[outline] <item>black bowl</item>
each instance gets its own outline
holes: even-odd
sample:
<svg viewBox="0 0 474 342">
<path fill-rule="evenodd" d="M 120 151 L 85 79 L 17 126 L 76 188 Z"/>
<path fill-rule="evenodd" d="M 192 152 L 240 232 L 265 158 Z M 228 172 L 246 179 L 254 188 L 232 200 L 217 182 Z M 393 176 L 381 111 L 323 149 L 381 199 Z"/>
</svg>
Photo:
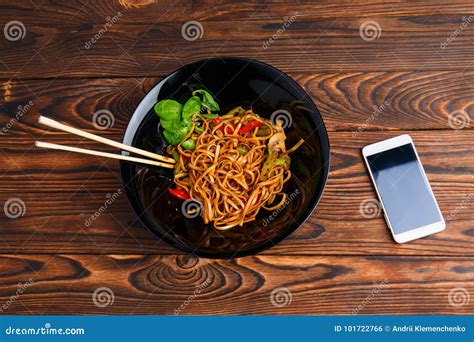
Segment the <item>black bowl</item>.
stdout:
<svg viewBox="0 0 474 342">
<path fill-rule="evenodd" d="M 329 173 L 329 141 L 321 115 L 309 96 L 294 80 L 276 68 L 254 60 L 234 58 L 204 60 L 184 66 L 163 79 L 144 97 L 134 113 L 125 132 L 123 144 L 164 154 L 165 143 L 158 127 L 159 120 L 152 108 L 158 100 L 171 98 L 183 103 L 191 96 L 191 91 L 200 88 L 206 89 L 214 95 L 224 112 L 236 106 L 252 107 L 256 113 L 267 118 L 277 115 L 286 121 L 287 146 L 291 146 L 301 138 L 306 141 L 291 157 L 291 178 L 285 185 L 284 191 L 290 196 L 286 204 L 273 212 L 261 209 L 256 221 L 225 231 L 217 231 L 210 225 L 204 224 L 201 218 L 186 218 L 181 211 L 182 202 L 169 195 L 168 189 L 173 183 L 173 171 L 121 162 L 121 172 L 127 195 L 134 210 L 143 224 L 163 240 L 181 250 L 204 257 L 229 258 L 253 254 L 273 246 L 291 233 L 309 217 L 321 197 Z"/>
</svg>

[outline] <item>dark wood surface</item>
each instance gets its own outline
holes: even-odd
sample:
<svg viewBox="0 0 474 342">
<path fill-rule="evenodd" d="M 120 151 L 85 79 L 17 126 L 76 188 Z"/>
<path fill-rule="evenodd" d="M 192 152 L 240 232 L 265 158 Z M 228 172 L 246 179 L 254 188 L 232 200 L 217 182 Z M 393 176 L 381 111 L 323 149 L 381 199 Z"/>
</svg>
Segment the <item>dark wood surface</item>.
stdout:
<svg viewBox="0 0 474 342">
<path fill-rule="evenodd" d="M 0 307 L 14 296 L 21 282 L 33 281 L 5 310 L 2 314 L 115 314 L 473 314 L 474 308 L 474 60 L 472 54 L 474 35 L 474 7 L 470 1 L 431 2 L 427 3 L 374 1 L 354 2 L 252 2 L 206 1 L 178 2 L 145 0 L 44 2 L 0 2 L 0 29 L 13 20 L 21 21 L 27 30 L 24 38 L 13 42 L 0 35 L 0 156 L 0 208 L 11 198 L 20 198 L 25 204 L 25 215 L 11 220 L 0 210 Z M 331 141 L 331 172 L 323 198 L 309 220 L 281 244 L 256 256 L 227 261 L 191 258 L 162 243 L 141 226 L 122 195 L 90 226 L 83 224 L 121 184 L 117 161 L 33 148 L 36 139 L 115 152 L 109 148 L 37 125 L 39 113 L 94 133 L 92 114 L 104 108 L 114 113 L 115 125 L 99 134 L 120 141 L 129 118 L 143 96 L 162 77 L 185 63 L 216 56 L 234 56 L 255 58 L 271 64 L 290 74 L 311 96 L 323 116 Z M 376 198 L 359 151 L 364 145 L 407 132 L 415 142 L 448 226 L 445 232 L 402 245 L 394 243 L 381 215 L 365 219 L 358 210 L 362 200 Z M 190 20 L 198 20 L 204 29 L 203 38 L 188 42 L 181 36 L 181 25 Z M 380 38 L 368 42 L 360 37 L 358 28 L 369 19 L 380 24 Z M 122 16 L 89 50 L 83 47 L 118 11 Z M 94 291 L 105 287 L 114 293 L 114 302 L 104 307 L 94 304 Z M 264 45 L 291 15 L 296 20 L 265 50 Z M 271 304 L 274 290 L 292 297 L 283 306 Z M 456 110 L 464 113 L 468 124 L 454 127 L 450 118 Z M 30 100 L 33 106 L 7 130 L 1 131 Z M 440 45 L 458 30 L 444 50 Z"/>
</svg>

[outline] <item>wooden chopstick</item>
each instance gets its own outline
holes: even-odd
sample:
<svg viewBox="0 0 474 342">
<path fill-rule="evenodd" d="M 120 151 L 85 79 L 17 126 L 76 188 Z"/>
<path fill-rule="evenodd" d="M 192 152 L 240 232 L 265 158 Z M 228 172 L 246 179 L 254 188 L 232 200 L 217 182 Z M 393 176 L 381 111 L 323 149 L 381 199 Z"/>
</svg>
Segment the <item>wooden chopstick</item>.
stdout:
<svg viewBox="0 0 474 342">
<path fill-rule="evenodd" d="M 44 116 L 40 116 L 38 121 L 42 124 L 60 130 L 99 142 L 111 146 L 130 152 L 144 156 L 167 163 L 174 164 L 175 160 L 171 158 L 147 151 L 130 146 L 105 138 L 99 136 L 76 128 L 71 127 Z"/>
<path fill-rule="evenodd" d="M 152 160 L 134 157 L 126 156 L 118 154 L 109 153 L 73 147 L 62 145 L 44 142 L 36 141 L 35 144 L 37 147 L 41 147 L 51 149 L 60 150 L 98 156 L 116 159 L 128 161 L 141 163 L 151 165 L 168 168 L 174 168 L 174 165 Z"/>
</svg>

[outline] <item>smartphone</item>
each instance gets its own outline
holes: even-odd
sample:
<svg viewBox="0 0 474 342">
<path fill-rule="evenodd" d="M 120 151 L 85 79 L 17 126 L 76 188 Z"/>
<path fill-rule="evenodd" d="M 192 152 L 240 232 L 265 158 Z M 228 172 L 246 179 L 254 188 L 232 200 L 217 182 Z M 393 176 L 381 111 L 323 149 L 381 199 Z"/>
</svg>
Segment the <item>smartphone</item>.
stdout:
<svg viewBox="0 0 474 342">
<path fill-rule="evenodd" d="M 445 230 L 446 225 L 412 140 L 409 135 L 405 134 L 366 146 L 362 149 L 362 153 L 381 205 L 387 223 L 396 242 L 403 243 Z"/>
</svg>

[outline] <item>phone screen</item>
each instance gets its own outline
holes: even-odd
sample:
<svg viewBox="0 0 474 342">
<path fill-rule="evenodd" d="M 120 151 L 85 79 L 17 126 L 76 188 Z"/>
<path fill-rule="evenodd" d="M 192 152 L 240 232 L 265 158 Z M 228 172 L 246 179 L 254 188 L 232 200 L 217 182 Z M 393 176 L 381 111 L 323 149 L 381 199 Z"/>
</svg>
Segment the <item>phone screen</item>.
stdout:
<svg viewBox="0 0 474 342">
<path fill-rule="evenodd" d="M 372 174 L 386 213 L 395 234 L 403 233 L 419 227 L 435 223 L 441 221 L 442 219 L 434 197 L 424 176 L 424 172 L 417 158 L 413 145 L 409 143 L 401 146 L 368 156 L 367 157 L 369 167 Z"/>
</svg>

